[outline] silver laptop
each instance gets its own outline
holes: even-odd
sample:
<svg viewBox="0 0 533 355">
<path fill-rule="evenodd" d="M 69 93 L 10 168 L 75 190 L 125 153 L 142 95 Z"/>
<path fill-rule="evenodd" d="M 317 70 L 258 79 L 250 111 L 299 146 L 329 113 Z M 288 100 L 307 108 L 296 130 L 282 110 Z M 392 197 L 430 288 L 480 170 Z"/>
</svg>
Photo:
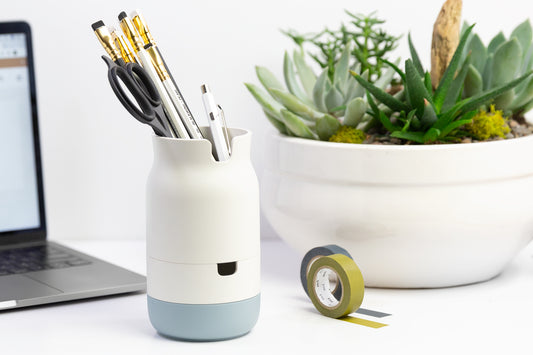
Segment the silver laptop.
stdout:
<svg viewBox="0 0 533 355">
<path fill-rule="evenodd" d="M 56 243 L 46 241 L 45 209 L 38 127 L 35 82 L 30 27 L 26 22 L 0 23 L 0 310 L 92 297 L 145 290 L 145 277 Z"/>
</svg>

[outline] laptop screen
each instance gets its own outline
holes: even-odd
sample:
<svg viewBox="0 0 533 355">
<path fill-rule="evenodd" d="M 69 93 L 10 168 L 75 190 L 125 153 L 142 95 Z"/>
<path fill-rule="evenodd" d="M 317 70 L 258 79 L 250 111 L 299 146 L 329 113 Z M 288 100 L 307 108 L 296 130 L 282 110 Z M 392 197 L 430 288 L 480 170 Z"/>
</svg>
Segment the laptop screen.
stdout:
<svg viewBox="0 0 533 355">
<path fill-rule="evenodd" d="M 0 34 L 0 232 L 33 229 L 40 227 L 39 198 L 33 130 L 30 75 L 26 33 L 13 33 L 11 34 Z"/>
</svg>

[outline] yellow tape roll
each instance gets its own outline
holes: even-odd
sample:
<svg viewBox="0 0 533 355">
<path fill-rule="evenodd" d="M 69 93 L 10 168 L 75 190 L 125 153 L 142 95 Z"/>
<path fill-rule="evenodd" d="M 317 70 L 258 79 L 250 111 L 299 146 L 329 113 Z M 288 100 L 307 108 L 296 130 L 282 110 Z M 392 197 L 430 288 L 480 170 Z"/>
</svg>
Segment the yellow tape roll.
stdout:
<svg viewBox="0 0 533 355">
<path fill-rule="evenodd" d="M 307 289 L 310 297 L 314 305 L 319 312 L 326 316 L 334 318 L 339 318 L 356 311 L 362 303 L 364 295 L 364 282 L 362 274 L 358 267 L 352 259 L 345 255 L 338 254 L 328 256 L 324 256 L 316 260 L 311 266 L 307 280 Z M 331 292 L 336 288 L 331 285 L 332 282 L 340 282 L 342 291 L 340 296 Z"/>
</svg>

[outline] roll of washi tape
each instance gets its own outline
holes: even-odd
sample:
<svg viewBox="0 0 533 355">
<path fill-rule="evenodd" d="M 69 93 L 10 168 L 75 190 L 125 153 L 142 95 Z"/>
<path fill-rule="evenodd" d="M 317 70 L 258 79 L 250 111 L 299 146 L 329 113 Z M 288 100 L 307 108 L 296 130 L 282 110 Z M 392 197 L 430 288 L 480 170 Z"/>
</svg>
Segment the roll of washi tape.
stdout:
<svg viewBox="0 0 533 355">
<path fill-rule="evenodd" d="M 337 318 L 343 317 L 357 310 L 362 303 L 364 295 L 364 282 L 363 277 L 356 263 L 349 257 L 343 254 L 335 254 L 328 256 L 322 256 L 312 263 L 308 274 L 307 285 L 307 291 L 315 307 L 319 312 L 328 317 Z M 332 279 L 337 280 L 341 287 L 341 292 L 340 297 L 335 296 L 330 284 Z"/>
<path fill-rule="evenodd" d="M 318 247 L 312 249 L 307 252 L 302 260 L 301 266 L 300 275 L 302 286 L 307 295 L 309 294 L 307 287 L 307 280 L 311 265 L 318 259 L 323 256 L 327 256 L 335 254 L 341 254 L 346 256 L 352 259 L 352 258 L 348 251 L 343 248 L 336 245 L 328 245 L 324 246 Z M 339 287 L 339 283 L 336 283 L 332 292 L 336 296 L 334 297 L 340 298 L 343 289 Z"/>
</svg>

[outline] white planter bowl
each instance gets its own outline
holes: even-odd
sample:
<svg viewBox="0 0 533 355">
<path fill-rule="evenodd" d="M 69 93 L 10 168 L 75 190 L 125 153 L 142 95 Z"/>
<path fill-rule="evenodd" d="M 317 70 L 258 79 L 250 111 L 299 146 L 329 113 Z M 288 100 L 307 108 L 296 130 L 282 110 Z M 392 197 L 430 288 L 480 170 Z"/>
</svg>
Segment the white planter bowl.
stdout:
<svg viewBox="0 0 533 355">
<path fill-rule="evenodd" d="M 330 143 L 273 135 L 270 139 L 262 185 L 262 207 L 267 218 L 281 238 L 303 254 L 313 247 L 329 244 L 336 244 L 348 250 L 362 271 L 366 285 L 376 287 L 413 288 L 441 287 L 465 284 L 487 280 L 499 274 L 512 259 L 533 238 L 533 136 L 509 140 L 483 143 L 418 146 L 385 146 Z"/>
</svg>

